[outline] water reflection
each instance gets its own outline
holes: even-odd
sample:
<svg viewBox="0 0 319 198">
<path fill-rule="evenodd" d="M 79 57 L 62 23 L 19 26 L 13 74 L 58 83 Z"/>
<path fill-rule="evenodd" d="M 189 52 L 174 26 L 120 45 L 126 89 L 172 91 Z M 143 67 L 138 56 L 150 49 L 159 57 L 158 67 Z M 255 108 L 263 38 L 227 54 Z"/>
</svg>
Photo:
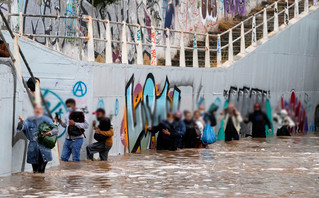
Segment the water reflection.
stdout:
<svg viewBox="0 0 319 198">
<path fill-rule="evenodd" d="M 227 143 L 221 141 L 209 146 L 209 149 L 186 149 L 175 151 L 161 151 L 157 152 L 153 150 L 144 151 L 139 154 L 128 154 L 124 156 L 111 157 L 109 162 L 98 162 L 84 161 L 80 163 L 61 163 L 61 166 L 49 169 L 45 175 L 36 175 L 29 173 L 19 173 L 8 177 L 0 178 L 0 196 L 9 196 L 47 197 L 54 196 L 64 197 L 77 196 L 130 197 L 140 196 L 145 197 L 200 197 L 225 197 L 317 197 L 319 192 L 319 135 L 311 133 L 305 136 L 300 136 L 279 138 L 275 137 L 265 139 L 255 140 L 248 138 Z"/>
</svg>

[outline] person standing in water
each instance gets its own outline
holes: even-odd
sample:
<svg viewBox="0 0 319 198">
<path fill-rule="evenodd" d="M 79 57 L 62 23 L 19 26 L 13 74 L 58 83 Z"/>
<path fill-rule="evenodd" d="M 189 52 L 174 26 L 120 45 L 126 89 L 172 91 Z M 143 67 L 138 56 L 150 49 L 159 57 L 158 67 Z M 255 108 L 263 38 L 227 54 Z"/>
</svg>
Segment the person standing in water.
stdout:
<svg viewBox="0 0 319 198">
<path fill-rule="evenodd" d="M 58 135 L 58 129 L 57 127 L 50 118 L 44 115 L 44 111 L 42 105 L 36 105 L 34 109 L 34 114 L 25 120 L 22 116 L 19 116 L 20 123 L 18 123 L 17 132 L 23 132 L 29 141 L 27 155 L 27 163 L 31 164 L 33 169 L 33 173 L 45 173 L 45 169 L 48 162 L 52 160 L 52 154 L 51 149 L 40 143 L 38 139 L 39 127 L 44 122 L 50 126 L 52 130 L 48 132 L 42 133 L 42 136 L 54 135 Z"/>
<path fill-rule="evenodd" d="M 242 123 L 242 118 L 240 114 L 232 104 L 229 104 L 228 107 L 221 112 L 219 117 L 218 118 L 219 121 L 224 120 L 225 120 L 224 124 L 225 134 L 225 141 L 239 140 L 239 135 L 241 126 L 240 125 L 241 121 Z"/>
<path fill-rule="evenodd" d="M 269 129 L 268 131 L 269 133 L 272 131 L 271 127 L 271 123 L 268 118 L 266 114 L 261 110 L 261 108 L 260 104 L 256 103 L 255 105 L 254 103 L 254 112 L 249 114 L 248 117 L 245 118 L 244 121 L 246 123 L 252 122 L 252 137 L 255 138 L 266 138 L 266 131 L 265 126 L 267 125 Z"/>
</svg>

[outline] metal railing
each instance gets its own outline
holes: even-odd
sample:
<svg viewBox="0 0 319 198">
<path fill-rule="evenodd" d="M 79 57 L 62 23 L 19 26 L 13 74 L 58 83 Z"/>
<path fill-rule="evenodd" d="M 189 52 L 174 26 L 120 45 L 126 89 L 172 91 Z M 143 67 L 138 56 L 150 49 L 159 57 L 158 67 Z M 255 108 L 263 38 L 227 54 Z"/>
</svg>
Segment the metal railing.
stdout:
<svg viewBox="0 0 319 198">
<path fill-rule="evenodd" d="M 245 54 L 248 46 L 257 46 L 258 37 L 262 34 L 261 39 L 267 39 L 270 32 L 268 25 L 273 25 L 271 32 L 277 32 L 282 24 L 289 25 L 289 11 L 294 7 L 294 14 L 293 18 L 299 18 L 299 4 L 303 3 L 304 7 L 303 12 L 308 14 L 309 10 L 309 0 L 294 0 L 293 4 L 287 1 L 279 0 L 265 7 L 265 8 L 247 18 L 240 23 L 220 34 L 200 33 L 174 30 L 136 24 L 127 24 L 124 22 L 115 22 L 107 20 L 98 19 L 87 16 L 82 17 L 76 16 L 43 15 L 25 14 L 21 13 L 17 14 L 9 14 L 10 17 L 19 17 L 19 28 L 17 32 L 20 35 L 35 39 L 40 37 L 46 40 L 53 39 L 69 39 L 74 40 L 79 43 L 79 60 L 83 59 L 82 53 L 83 43 L 86 45 L 87 61 L 95 61 L 95 51 L 102 42 L 105 53 L 104 63 L 116 63 L 113 59 L 113 53 L 114 47 L 118 48 L 122 64 L 129 64 L 129 60 L 128 56 L 131 51 L 131 47 L 135 48 L 133 56 L 136 57 L 135 63 L 139 65 L 143 65 L 143 48 L 150 48 L 150 65 L 158 65 L 158 54 L 161 53 L 161 58 L 165 59 L 165 66 L 172 66 L 172 62 L 173 50 L 179 51 L 179 57 L 174 60 L 178 62 L 180 67 L 186 67 L 186 61 L 185 52 L 192 51 L 192 67 L 199 67 L 198 52 L 205 52 L 204 67 L 208 68 L 214 66 L 221 67 L 224 62 L 232 63 L 236 54 L 240 53 Z M 49 18 L 60 24 L 62 19 L 66 21 L 73 20 L 76 24 L 75 35 L 66 35 L 30 34 L 24 33 L 22 22 L 28 18 Z M 105 35 L 96 36 L 95 32 L 97 28 L 93 28 L 98 24 L 102 24 L 105 28 Z M 111 27 L 120 26 L 120 30 L 117 35 L 111 32 Z M 198 46 L 197 41 L 200 39 L 205 40 L 205 46 Z M 164 37 L 163 42 L 157 42 L 156 37 L 161 34 Z M 80 25 L 86 22 L 86 31 L 80 31 Z M 128 39 L 128 30 L 134 35 L 134 39 Z M 278 3 L 285 3 L 282 9 L 278 9 Z M 240 28 L 239 34 L 236 38 L 234 32 Z M 191 47 L 183 41 L 186 40 L 192 42 Z M 272 12 L 274 16 L 268 17 L 267 12 Z M 312 5 L 317 6 L 316 0 L 314 0 Z M 234 46 L 240 46 L 240 49 L 234 49 Z M 61 51 L 58 44 L 56 50 Z M 174 33 L 173 43 L 171 37 Z M 212 56 L 216 61 L 211 60 Z M 248 36 L 249 40 L 245 40 Z"/>
</svg>

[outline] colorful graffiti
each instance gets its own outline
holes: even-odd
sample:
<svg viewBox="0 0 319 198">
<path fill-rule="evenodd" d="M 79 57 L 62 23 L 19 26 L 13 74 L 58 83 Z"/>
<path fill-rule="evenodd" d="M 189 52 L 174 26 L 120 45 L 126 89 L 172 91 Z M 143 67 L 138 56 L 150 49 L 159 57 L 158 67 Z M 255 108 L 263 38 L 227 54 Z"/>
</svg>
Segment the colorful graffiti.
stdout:
<svg viewBox="0 0 319 198">
<path fill-rule="evenodd" d="M 134 85 L 135 79 L 133 74 L 127 84 L 125 90 L 125 110 L 121 128 L 121 139 L 123 144 L 127 147 L 128 151 L 133 153 L 150 148 L 151 134 L 146 131 L 147 127 L 157 125 L 161 120 L 165 119 L 168 112 L 176 112 L 179 108 L 181 96 L 181 91 L 175 86 L 170 90 L 171 86 L 167 77 L 164 84 L 160 92 L 160 85 L 156 84 L 153 74 L 149 73 L 146 78 L 144 85 L 138 84 Z"/>
<path fill-rule="evenodd" d="M 269 97 L 270 99 L 270 91 L 258 89 L 259 88 L 254 88 L 246 87 L 238 88 L 234 86 L 231 86 L 229 90 L 224 90 L 224 94 L 223 94 L 225 99 L 224 108 L 226 108 L 227 107 L 229 103 L 234 105 L 241 114 L 244 117 L 248 116 L 249 112 L 253 112 L 253 105 L 256 103 L 260 104 L 262 109 L 267 115 L 269 120 L 273 120 L 272 119 L 271 107 Z M 251 135 L 251 129 L 250 124 L 242 124 L 241 130 L 241 134 L 243 138 L 247 135 Z M 219 140 L 223 140 L 224 136 L 222 126 L 219 131 L 218 138 Z M 268 132 L 267 135 L 269 135 Z"/>
<path fill-rule="evenodd" d="M 92 7 L 91 1 L 85 0 L 68 0 L 64 1 L 56 0 L 44 0 L 38 1 L 18 0 L 16 5 L 12 4 L 13 7 L 18 7 L 11 10 L 17 10 L 27 14 L 59 15 L 68 16 L 80 16 L 93 15 L 94 18 L 107 19 L 111 21 L 138 24 L 142 26 L 150 26 L 188 31 L 205 32 L 215 30 L 219 13 L 224 13 L 225 17 L 238 15 L 242 16 L 246 16 L 246 6 L 250 8 L 257 5 L 245 0 L 153 0 L 146 1 L 128 0 L 123 0 L 121 4 L 117 3 L 106 6 Z M 88 31 L 87 28 L 87 21 L 72 19 L 24 17 L 23 24 L 23 29 L 25 34 L 44 34 L 53 36 L 57 35 L 64 36 L 86 36 Z M 51 38 L 35 37 L 34 40 L 38 42 L 63 51 L 73 57 L 78 58 L 83 55 L 68 49 L 73 49 L 74 45 L 85 54 L 87 42 L 78 40 L 62 38 Z M 97 38 L 105 39 L 106 29 L 106 24 L 96 21 L 93 23 L 94 29 L 94 37 Z M 105 62 L 105 44 L 101 42 L 97 42 L 95 46 L 95 55 L 98 62 Z M 120 51 L 121 47 L 120 43 L 112 42 L 112 50 L 113 62 L 121 63 L 122 59 Z M 112 40 L 121 40 L 122 25 L 116 24 L 111 24 L 110 28 Z M 143 43 L 151 44 L 152 37 L 152 33 L 151 29 L 142 28 L 141 33 L 141 39 Z M 130 64 L 136 63 L 136 56 L 137 49 L 135 45 L 128 45 L 128 60 Z M 156 45 L 163 45 L 166 41 L 167 33 L 156 29 L 155 36 Z M 127 36 L 128 42 L 136 42 L 136 31 L 135 27 L 127 26 Z M 152 50 L 150 46 L 143 46 L 143 51 L 144 61 L 151 63 Z M 12 27 L 15 31 L 19 31 L 20 23 L 19 16 L 13 19 Z M 178 44 L 180 39 L 170 39 L 171 44 Z M 163 58 L 163 48 L 157 54 L 158 58 Z M 188 42 L 192 39 L 185 36 L 185 42 Z M 171 32 L 172 37 L 178 36 Z"/>
<path fill-rule="evenodd" d="M 225 18 L 228 19 L 228 15 L 231 14 L 233 16 L 239 15 L 241 16 L 245 16 L 246 14 L 246 0 L 224 0 L 224 8 Z"/>
<path fill-rule="evenodd" d="M 297 133 L 301 132 L 308 131 L 308 121 L 306 113 L 306 107 L 302 104 L 302 100 L 297 97 L 294 90 L 291 93 L 290 98 L 289 100 L 285 100 L 284 96 L 281 97 L 281 109 L 286 109 L 288 113 L 288 114 L 295 123 L 296 126 L 290 129 L 292 133 Z"/>
</svg>

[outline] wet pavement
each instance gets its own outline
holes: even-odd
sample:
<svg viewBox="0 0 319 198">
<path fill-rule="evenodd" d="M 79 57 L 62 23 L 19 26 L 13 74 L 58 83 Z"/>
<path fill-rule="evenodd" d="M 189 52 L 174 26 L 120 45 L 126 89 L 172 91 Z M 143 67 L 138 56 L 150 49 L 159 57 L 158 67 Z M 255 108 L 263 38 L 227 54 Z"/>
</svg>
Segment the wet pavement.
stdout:
<svg viewBox="0 0 319 198">
<path fill-rule="evenodd" d="M 247 138 L 235 142 L 227 143 L 220 141 L 212 145 L 207 149 L 185 149 L 174 152 L 168 151 L 157 152 L 153 150 L 147 151 L 140 154 L 129 154 L 117 157 L 111 157 L 109 162 L 95 162 L 84 161 L 80 163 L 63 163 L 58 167 L 48 169 L 46 174 L 42 175 L 27 173 L 18 173 L 11 176 L 0 178 L 0 196 L 29 197 L 112 197 L 299 197 L 319 197 L 319 134 L 309 133 L 309 135 L 280 138 L 274 137 L 258 140 Z"/>
</svg>

